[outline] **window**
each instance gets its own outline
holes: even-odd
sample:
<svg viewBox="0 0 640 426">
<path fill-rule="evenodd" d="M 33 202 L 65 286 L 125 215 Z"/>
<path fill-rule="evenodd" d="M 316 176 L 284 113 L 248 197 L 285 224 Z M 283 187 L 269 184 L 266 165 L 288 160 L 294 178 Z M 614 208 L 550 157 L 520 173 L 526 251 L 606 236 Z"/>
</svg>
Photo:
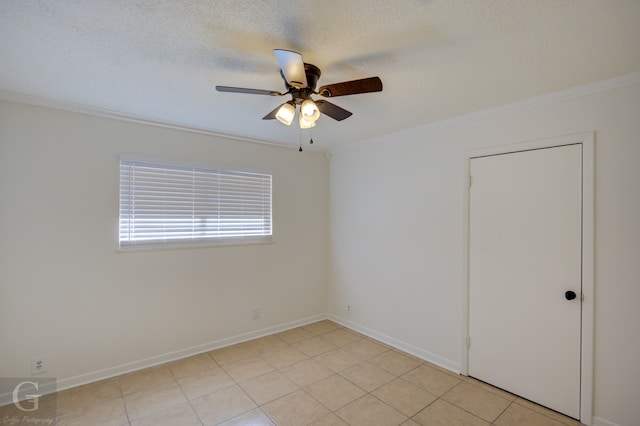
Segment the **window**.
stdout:
<svg viewBox="0 0 640 426">
<path fill-rule="evenodd" d="M 120 160 L 120 189 L 119 242 L 121 249 L 142 246 L 163 246 L 188 243 L 227 243 L 271 241 L 272 231 L 271 197 L 272 185 L 272 175 L 232 171 L 225 171 Z"/>
</svg>

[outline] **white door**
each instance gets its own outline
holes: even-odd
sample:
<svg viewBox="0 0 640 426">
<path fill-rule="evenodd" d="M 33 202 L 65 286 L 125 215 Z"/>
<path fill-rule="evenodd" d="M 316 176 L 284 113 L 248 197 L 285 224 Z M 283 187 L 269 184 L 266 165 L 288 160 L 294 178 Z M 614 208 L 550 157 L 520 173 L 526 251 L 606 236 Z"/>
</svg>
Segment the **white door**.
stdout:
<svg viewBox="0 0 640 426">
<path fill-rule="evenodd" d="M 582 145 L 576 144 L 471 159 L 469 269 L 469 375 L 575 418 L 580 417 L 581 327 L 582 166 Z"/>
</svg>

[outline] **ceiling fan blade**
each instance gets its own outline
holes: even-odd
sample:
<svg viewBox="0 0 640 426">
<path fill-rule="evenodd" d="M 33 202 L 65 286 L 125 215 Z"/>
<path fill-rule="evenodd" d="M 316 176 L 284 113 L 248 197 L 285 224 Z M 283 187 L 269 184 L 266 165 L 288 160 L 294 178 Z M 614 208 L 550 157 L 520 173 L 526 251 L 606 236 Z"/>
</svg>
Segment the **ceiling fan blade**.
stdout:
<svg viewBox="0 0 640 426">
<path fill-rule="evenodd" d="M 265 95 L 272 96 L 283 96 L 284 94 L 276 91 L 256 89 L 242 88 L 237 87 L 221 86 L 215 86 L 216 90 L 220 92 L 240 93 L 251 94 Z"/>
<path fill-rule="evenodd" d="M 332 84 L 320 87 L 317 93 L 326 97 L 332 97 L 356 94 L 382 91 L 383 86 L 380 78 L 376 76 L 368 78 Z"/>
<path fill-rule="evenodd" d="M 352 113 L 330 102 L 323 100 L 319 100 L 315 102 L 320 112 L 338 121 L 341 121 L 351 116 Z"/>
<path fill-rule="evenodd" d="M 274 53 L 279 64 L 283 75 L 287 83 L 294 88 L 304 88 L 308 87 L 303 59 L 300 53 L 292 51 L 279 49 L 274 49 Z"/>
<path fill-rule="evenodd" d="M 281 104 L 277 106 L 277 107 L 262 118 L 263 120 L 267 120 L 276 119 L 276 115 L 278 111 L 283 104 Z"/>
</svg>

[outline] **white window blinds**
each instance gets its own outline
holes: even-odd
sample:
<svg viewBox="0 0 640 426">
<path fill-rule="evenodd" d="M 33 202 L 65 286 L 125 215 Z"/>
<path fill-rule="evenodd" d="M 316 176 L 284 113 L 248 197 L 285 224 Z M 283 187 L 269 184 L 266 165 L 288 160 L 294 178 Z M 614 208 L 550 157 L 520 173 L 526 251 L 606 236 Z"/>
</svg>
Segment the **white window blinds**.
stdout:
<svg viewBox="0 0 640 426">
<path fill-rule="evenodd" d="M 174 243 L 197 242 L 237 242 L 270 241 L 272 233 L 272 180 L 270 175 L 253 173 L 205 169 L 120 160 L 120 187 L 119 242 L 121 247 L 168 245 Z"/>
</svg>

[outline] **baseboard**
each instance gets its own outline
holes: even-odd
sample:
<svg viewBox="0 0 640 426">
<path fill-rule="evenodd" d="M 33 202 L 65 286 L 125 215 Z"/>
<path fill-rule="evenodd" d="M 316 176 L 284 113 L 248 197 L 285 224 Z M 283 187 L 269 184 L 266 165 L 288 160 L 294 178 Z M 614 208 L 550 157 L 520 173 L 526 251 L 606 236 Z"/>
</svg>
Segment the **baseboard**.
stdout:
<svg viewBox="0 0 640 426">
<path fill-rule="evenodd" d="M 58 382 L 58 390 L 62 390 L 113 377 L 150 367 L 181 359 L 255 339 L 284 331 L 329 318 L 325 313 L 302 319 L 245 333 L 238 335 L 220 339 L 200 345 L 151 357 L 109 368 L 60 380 Z"/>
<path fill-rule="evenodd" d="M 43 395 L 107 379 L 131 372 L 177 360 L 222 348 L 277 333 L 329 318 L 327 314 L 317 315 L 233 336 L 224 338 L 187 348 L 158 355 L 111 367 L 57 380 L 54 384 L 37 389 L 39 394 Z M 0 393 L 0 406 L 12 404 L 12 392 Z"/>
<path fill-rule="evenodd" d="M 462 371 L 460 363 L 447 359 L 394 338 L 359 324 L 338 316 L 330 314 L 327 318 L 348 328 L 352 329 L 388 345 L 401 350 L 431 363 L 458 374 Z"/>
<path fill-rule="evenodd" d="M 592 426 L 621 426 L 617 424 L 598 417 L 593 416 Z"/>
</svg>

